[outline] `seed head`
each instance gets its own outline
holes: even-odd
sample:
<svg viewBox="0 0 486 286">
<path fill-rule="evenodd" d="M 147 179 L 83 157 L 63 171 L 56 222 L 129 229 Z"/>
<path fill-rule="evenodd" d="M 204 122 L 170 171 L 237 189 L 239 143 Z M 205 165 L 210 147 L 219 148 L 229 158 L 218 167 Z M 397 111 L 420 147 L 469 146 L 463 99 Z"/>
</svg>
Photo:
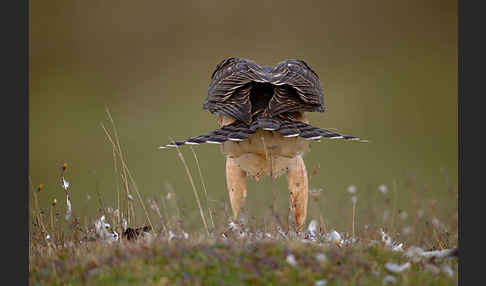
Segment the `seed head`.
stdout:
<svg viewBox="0 0 486 286">
<path fill-rule="evenodd" d="M 68 191 L 69 186 L 70 186 L 69 182 L 65 180 L 64 175 L 62 178 L 62 185 L 61 183 L 62 188 L 66 191 Z"/>
<path fill-rule="evenodd" d="M 388 192 L 388 188 L 387 185 L 383 184 L 379 186 L 378 189 L 382 194 L 386 194 Z"/>
<path fill-rule="evenodd" d="M 38 193 L 39 192 L 43 189 L 43 184 L 39 184 L 38 188 L 37 189 Z"/>
<path fill-rule="evenodd" d="M 357 191 L 357 187 L 354 185 L 349 185 L 347 189 L 348 192 L 352 194 L 356 193 Z"/>
</svg>

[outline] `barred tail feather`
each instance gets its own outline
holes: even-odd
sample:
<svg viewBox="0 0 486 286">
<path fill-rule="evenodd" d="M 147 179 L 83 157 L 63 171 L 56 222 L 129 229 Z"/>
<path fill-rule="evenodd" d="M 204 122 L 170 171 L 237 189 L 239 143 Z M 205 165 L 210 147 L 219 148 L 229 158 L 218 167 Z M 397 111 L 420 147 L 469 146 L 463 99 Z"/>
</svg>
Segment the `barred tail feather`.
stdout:
<svg viewBox="0 0 486 286">
<path fill-rule="evenodd" d="M 250 130 L 247 125 L 241 122 L 236 122 L 238 123 L 231 124 L 207 133 L 181 141 L 176 141 L 170 144 L 165 145 L 158 148 L 160 149 L 164 149 L 168 147 L 174 147 L 184 145 L 196 145 L 204 143 L 221 144 L 227 140 L 234 141 L 242 141 L 246 139 L 256 131 Z"/>
<path fill-rule="evenodd" d="M 196 137 L 193 137 L 182 141 L 178 141 L 159 147 L 160 149 L 164 149 L 168 147 L 174 147 L 184 145 L 196 145 L 204 143 L 221 144 L 227 140 L 239 142 L 245 140 L 258 129 L 278 132 L 280 134 L 284 137 L 295 137 L 299 136 L 307 140 L 312 140 L 317 141 L 323 138 L 334 139 L 339 139 L 362 142 L 369 142 L 367 140 L 352 136 L 346 135 L 315 127 L 300 121 L 267 119 L 262 119 L 253 122 L 250 126 L 240 121 L 223 127 Z"/>
<path fill-rule="evenodd" d="M 346 135 L 315 127 L 306 123 L 298 121 L 291 121 L 289 120 L 282 124 L 278 131 L 282 136 L 287 137 L 294 137 L 299 136 L 305 139 L 310 140 L 320 140 L 321 138 L 350 140 L 362 142 L 368 142 L 368 140 L 362 139 L 354 136 Z"/>
</svg>

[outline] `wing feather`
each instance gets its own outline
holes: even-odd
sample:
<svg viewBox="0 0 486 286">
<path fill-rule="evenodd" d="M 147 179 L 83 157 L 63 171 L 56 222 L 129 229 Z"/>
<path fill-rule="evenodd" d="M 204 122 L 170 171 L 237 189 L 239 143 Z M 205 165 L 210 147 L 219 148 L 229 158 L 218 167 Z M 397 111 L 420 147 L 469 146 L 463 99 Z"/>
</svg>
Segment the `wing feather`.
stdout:
<svg viewBox="0 0 486 286">
<path fill-rule="evenodd" d="M 228 115 L 247 123 L 251 121 L 251 103 L 249 99 L 250 91 L 252 82 L 264 82 L 268 81 L 267 74 L 262 68 L 253 61 L 241 58 L 233 58 L 225 59 L 217 65 L 212 75 L 207 97 L 203 104 L 203 109 L 206 109 L 213 113 Z"/>
<path fill-rule="evenodd" d="M 303 60 L 290 59 L 279 63 L 271 70 L 271 79 L 270 83 L 276 85 L 275 94 L 269 104 L 267 112 L 272 116 L 285 112 L 302 111 L 314 112 L 312 111 L 324 112 L 325 108 L 322 88 L 317 73 Z"/>
</svg>

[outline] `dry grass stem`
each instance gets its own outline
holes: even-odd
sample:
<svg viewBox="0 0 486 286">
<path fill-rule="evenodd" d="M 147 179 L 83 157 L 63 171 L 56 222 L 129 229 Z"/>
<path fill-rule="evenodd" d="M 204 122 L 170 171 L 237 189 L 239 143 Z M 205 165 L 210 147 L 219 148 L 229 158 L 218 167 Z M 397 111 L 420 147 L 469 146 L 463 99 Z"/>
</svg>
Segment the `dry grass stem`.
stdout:
<svg viewBox="0 0 486 286">
<path fill-rule="evenodd" d="M 112 137 L 108 131 L 102 123 L 101 124 L 102 127 L 105 133 L 113 146 L 119 146 L 116 150 L 123 168 L 122 169 L 128 176 L 136 193 L 140 203 L 144 211 L 147 220 L 152 228 L 155 234 L 157 232 L 156 231 L 150 219 L 150 217 L 148 213 L 142 198 L 138 190 L 137 184 L 136 183 L 129 169 L 124 160 L 119 142 L 119 141 L 114 122 L 108 109 L 106 109 L 106 111 L 110 119 L 111 124 L 112 122 L 112 127 L 114 131 L 115 139 L 118 143 L 116 145 L 112 138 Z M 127 185 L 127 191 L 128 189 L 128 182 Z M 132 211 L 133 209 L 133 204 L 132 206 Z M 133 210 L 133 214 L 135 213 Z"/>
<path fill-rule="evenodd" d="M 206 202 L 206 203 L 212 226 L 213 230 L 215 227 L 215 226 L 213 218 L 212 213 L 209 202 L 208 195 L 204 180 L 200 167 L 196 153 L 191 145 L 190 148 L 194 156 L 197 167 L 201 181 L 202 186 L 205 194 Z"/>
<path fill-rule="evenodd" d="M 184 166 L 188 177 L 190 181 L 199 209 L 200 213 L 205 229 L 207 235 L 209 238 L 209 232 L 205 217 L 204 212 L 202 208 L 198 193 L 193 180 L 192 176 L 184 158 L 179 148 L 175 143 L 173 139 L 169 137 L 169 139 L 176 147 L 178 154 L 178 155 Z"/>
</svg>

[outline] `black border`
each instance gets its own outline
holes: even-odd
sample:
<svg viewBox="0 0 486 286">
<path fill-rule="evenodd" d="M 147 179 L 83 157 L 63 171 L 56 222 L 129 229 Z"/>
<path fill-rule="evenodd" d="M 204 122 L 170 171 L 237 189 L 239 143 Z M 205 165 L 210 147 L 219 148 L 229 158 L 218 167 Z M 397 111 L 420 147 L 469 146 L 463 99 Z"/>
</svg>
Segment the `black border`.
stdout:
<svg viewBox="0 0 486 286">
<path fill-rule="evenodd" d="M 2 124 L 2 144 L 2 151 L 7 161 L 2 161 L 3 168 L 2 179 L 2 230 L 3 259 L 6 265 L 2 272 L 2 279 L 6 284 L 23 285 L 28 285 L 29 271 L 29 225 L 28 221 L 29 201 L 28 165 L 29 161 L 28 129 L 29 109 L 28 101 L 29 61 L 29 4 L 28 0 L 22 1 L 10 1 L 2 3 L 0 22 L 2 29 L 2 62 L 1 67 L 2 71 L 2 111 L 0 116 Z"/>
<path fill-rule="evenodd" d="M 484 238 L 483 234 L 485 201 L 482 199 L 485 182 L 484 183 L 485 174 L 483 167 L 485 163 L 484 154 L 484 142 L 481 138 L 485 121 L 483 116 L 485 107 L 480 103 L 480 99 L 484 97 L 484 74 L 486 45 L 484 43 L 484 11 L 477 1 L 458 1 L 458 124 L 459 190 L 458 194 L 459 200 L 459 285 L 475 285 L 479 281 L 484 280 L 481 274 L 484 270 L 481 251 L 484 246 Z M 478 254 L 477 259 L 473 258 L 474 253 Z"/>
</svg>

